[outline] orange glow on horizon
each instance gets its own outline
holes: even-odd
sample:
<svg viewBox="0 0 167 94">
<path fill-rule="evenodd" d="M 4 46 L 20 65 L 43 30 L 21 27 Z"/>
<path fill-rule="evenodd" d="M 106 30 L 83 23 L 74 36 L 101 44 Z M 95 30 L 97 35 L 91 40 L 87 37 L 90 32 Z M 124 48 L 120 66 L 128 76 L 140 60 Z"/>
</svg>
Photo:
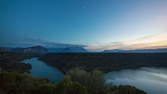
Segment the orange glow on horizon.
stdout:
<svg viewBox="0 0 167 94">
<path fill-rule="evenodd" d="M 165 32 L 157 35 L 149 36 L 137 39 L 125 41 L 119 42 L 110 43 L 101 45 L 91 45 L 86 48 L 88 49 L 97 50 L 101 49 L 105 50 L 116 49 L 130 49 L 128 50 L 133 49 L 147 49 L 162 48 L 167 48 L 167 32 Z"/>
</svg>

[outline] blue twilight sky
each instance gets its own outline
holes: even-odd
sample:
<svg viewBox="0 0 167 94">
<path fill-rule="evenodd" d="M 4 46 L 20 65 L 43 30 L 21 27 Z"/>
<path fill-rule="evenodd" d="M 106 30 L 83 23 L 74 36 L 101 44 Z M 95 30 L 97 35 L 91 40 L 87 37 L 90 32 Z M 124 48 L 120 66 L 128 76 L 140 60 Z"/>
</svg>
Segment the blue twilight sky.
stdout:
<svg viewBox="0 0 167 94">
<path fill-rule="evenodd" d="M 159 47 L 166 46 L 167 18 L 167 0 L 1 0 L 1 13 L 2 15 L 0 25 L 1 23 L 0 34 L 1 39 L 0 44 L 1 46 L 14 45 L 23 45 L 21 46 L 32 45 L 45 44 L 45 46 L 49 46 L 51 44 L 56 44 L 63 43 L 72 44 L 87 45 L 87 49 L 116 49 L 114 48 L 131 49 L 136 48 Z M 147 42 L 155 43 L 149 45 L 146 47 L 140 46 Z M 158 37 L 160 38 L 160 40 L 154 39 Z M 132 44 L 129 44 L 129 40 Z M 160 45 L 156 45 L 159 43 Z"/>
</svg>

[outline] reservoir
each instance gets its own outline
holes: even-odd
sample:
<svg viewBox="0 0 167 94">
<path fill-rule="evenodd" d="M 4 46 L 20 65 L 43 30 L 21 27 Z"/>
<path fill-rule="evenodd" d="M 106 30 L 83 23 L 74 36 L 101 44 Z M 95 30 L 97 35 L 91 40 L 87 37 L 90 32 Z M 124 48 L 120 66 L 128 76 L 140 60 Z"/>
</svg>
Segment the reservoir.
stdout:
<svg viewBox="0 0 167 94">
<path fill-rule="evenodd" d="M 149 94 L 167 94 L 167 69 L 163 68 L 145 67 L 141 68 L 135 69 L 128 69 L 117 71 L 106 73 L 104 76 L 104 78 L 106 82 L 106 84 L 123 85 L 131 85 L 136 87 L 147 92 Z M 30 63 L 32 65 L 32 69 L 29 71 L 33 74 L 32 75 L 36 77 L 47 78 L 52 81 L 54 82 L 58 82 L 63 79 L 64 75 L 60 70 L 54 67 L 47 65 L 46 63 L 39 60 L 37 59 L 39 58 L 34 58 L 30 59 L 27 59 L 22 62 L 26 63 Z"/>
<path fill-rule="evenodd" d="M 115 85 L 131 85 L 136 87 L 145 91 L 149 94 L 167 94 L 167 69 L 163 68 L 152 68 L 142 67 L 144 68 L 135 69 L 131 69 L 118 71 L 107 73 L 105 76 L 106 83 L 109 84 L 111 83 Z"/>
<path fill-rule="evenodd" d="M 47 78 L 52 81 L 55 82 L 57 82 L 63 79 L 64 75 L 60 70 L 54 67 L 50 66 L 43 62 L 39 60 L 37 59 L 39 58 L 30 58 L 32 59 L 27 59 L 21 62 L 28 63 L 30 63 L 32 67 L 32 69 L 30 71 L 32 75 L 36 77 Z"/>
</svg>

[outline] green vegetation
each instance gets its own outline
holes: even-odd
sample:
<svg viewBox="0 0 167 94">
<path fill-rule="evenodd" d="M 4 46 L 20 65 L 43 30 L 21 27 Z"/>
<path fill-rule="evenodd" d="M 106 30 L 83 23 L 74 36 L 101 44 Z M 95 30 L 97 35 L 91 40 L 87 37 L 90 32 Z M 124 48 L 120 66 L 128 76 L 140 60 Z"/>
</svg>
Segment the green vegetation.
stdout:
<svg viewBox="0 0 167 94">
<path fill-rule="evenodd" d="M 86 87 L 88 92 L 88 94 L 147 94 L 143 91 L 139 90 L 134 87 L 130 86 L 115 86 L 110 84 L 106 84 L 103 78 L 103 74 L 102 72 L 98 70 L 94 70 L 90 72 L 88 72 L 82 69 L 78 68 L 73 68 L 75 69 L 72 69 L 66 74 L 70 77 L 72 81 L 77 82 Z"/>
<path fill-rule="evenodd" d="M 26 71 L 31 68 L 31 65 L 29 64 L 20 63 L 19 61 L 32 57 L 32 55 L 27 55 L 15 53 L 0 53 L 0 94 L 146 94 L 145 92 L 134 87 L 130 86 L 116 86 L 105 84 L 105 82 L 103 78 L 103 73 L 100 71 L 96 70 L 90 71 L 86 71 L 80 68 L 74 68 L 67 71 L 65 75 L 63 80 L 61 82 L 57 83 L 50 82 L 48 79 L 31 77 L 31 74 L 27 73 Z"/>
<path fill-rule="evenodd" d="M 58 83 L 53 83 L 46 79 L 36 78 L 32 77 L 30 74 L 24 73 L 1 71 L 0 72 L 0 84 L 1 82 L 0 89 L 0 94 L 147 94 L 143 91 L 139 90 L 134 87 L 130 86 L 116 86 L 105 84 L 102 78 L 101 72 L 99 71 L 86 72 L 86 71 L 79 69 L 72 69 L 74 70 L 70 70 L 62 81 Z"/>
<path fill-rule="evenodd" d="M 49 80 L 43 79 L 32 78 L 30 75 L 26 74 L 19 73 L 15 72 L 8 72 L 2 71 L 0 74 L 0 84 L 1 82 L 0 89 L 2 90 L 0 90 L 2 94 L 38 94 L 36 93 L 41 94 L 45 94 L 41 92 L 46 92 L 46 90 L 48 90 L 47 92 L 51 92 L 51 90 L 50 90 L 52 86 L 55 86 L 47 81 Z M 49 94 L 53 94 L 55 93 L 51 93 Z"/>
<path fill-rule="evenodd" d="M 15 71 L 22 72 L 29 71 L 27 70 L 31 69 L 31 65 L 29 64 L 21 63 L 21 60 L 27 59 L 33 57 L 33 55 L 23 54 L 8 52 L 0 52 L 0 70 Z"/>
<path fill-rule="evenodd" d="M 114 70 L 128 69 L 131 68 L 147 67 L 151 66 L 156 67 L 167 67 L 167 53 L 48 53 L 39 59 L 50 65 L 54 66 L 62 71 L 66 73 L 67 72 L 71 69 L 76 67 L 80 67 L 84 69 L 84 70 L 91 71 L 95 69 L 102 70 L 100 71 L 106 72 L 110 72 Z"/>
</svg>

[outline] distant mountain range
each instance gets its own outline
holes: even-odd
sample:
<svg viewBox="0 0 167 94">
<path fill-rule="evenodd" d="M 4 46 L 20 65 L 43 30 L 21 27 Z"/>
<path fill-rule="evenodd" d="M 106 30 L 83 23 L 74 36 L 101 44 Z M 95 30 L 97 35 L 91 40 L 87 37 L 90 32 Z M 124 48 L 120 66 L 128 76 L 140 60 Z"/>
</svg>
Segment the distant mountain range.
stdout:
<svg viewBox="0 0 167 94">
<path fill-rule="evenodd" d="M 23 53 L 27 53 L 40 54 L 44 54 L 48 52 L 49 51 L 45 48 L 41 46 L 32 46 L 34 47 L 22 48 L 12 48 L 2 47 L 0 48 L 0 52 L 10 52 Z"/>
<path fill-rule="evenodd" d="M 64 53 L 77 52 L 87 52 L 87 50 L 82 47 L 72 47 L 58 48 L 47 48 L 40 46 L 32 46 L 34 47 L 22 48 L 12 48 L 4 47 L 0 47 L 0 52 L 9 52 L 24 53 L 31 53 L 40 54 L 44 54 L 50 52 Z"/>
<path fill-rule="evenodd" d="M 53 52 L 64 53 L 68 52 L 66 53 L 71 52 L 87 52 L 87 50 L 82 47 L 67 47 L 65 48 L 48 48 L 48 52 Z"/>
<path fill-rule="evenodd" d="M 62 53 L 76 53 L 80 52 L 82 53 L 89 52 L 93 52 L 91 51 L 86 50 L 84 47 L 77 47 L 79 46 L 74 47 L 54 48 L 46 48 L 42 46 L 32 46 L 34 47 L 20 48 L 14 48 L 4 47 L 0 47 L 0 52 L 10 52 L 23 53 L 27 53 L 40 54 L 44 54 L 49 52 Z M 160 48 L 158 49 L 144 49 L 128 50 L 117 49 L 109 50 L 105 50 L 101 52 L 105 53 L 165 53 L 167 52 L 167 48 Z"/>
<path fill-rule="evenodd" d="M 117 49 L 109 50 L 105 50 L 102 52 L 107 53 L 162 53 L 167 52 L 167 48 L 161 48 L 157 49 L 143 49 L 129 50 L 125 50 Z"/>
</svg>

